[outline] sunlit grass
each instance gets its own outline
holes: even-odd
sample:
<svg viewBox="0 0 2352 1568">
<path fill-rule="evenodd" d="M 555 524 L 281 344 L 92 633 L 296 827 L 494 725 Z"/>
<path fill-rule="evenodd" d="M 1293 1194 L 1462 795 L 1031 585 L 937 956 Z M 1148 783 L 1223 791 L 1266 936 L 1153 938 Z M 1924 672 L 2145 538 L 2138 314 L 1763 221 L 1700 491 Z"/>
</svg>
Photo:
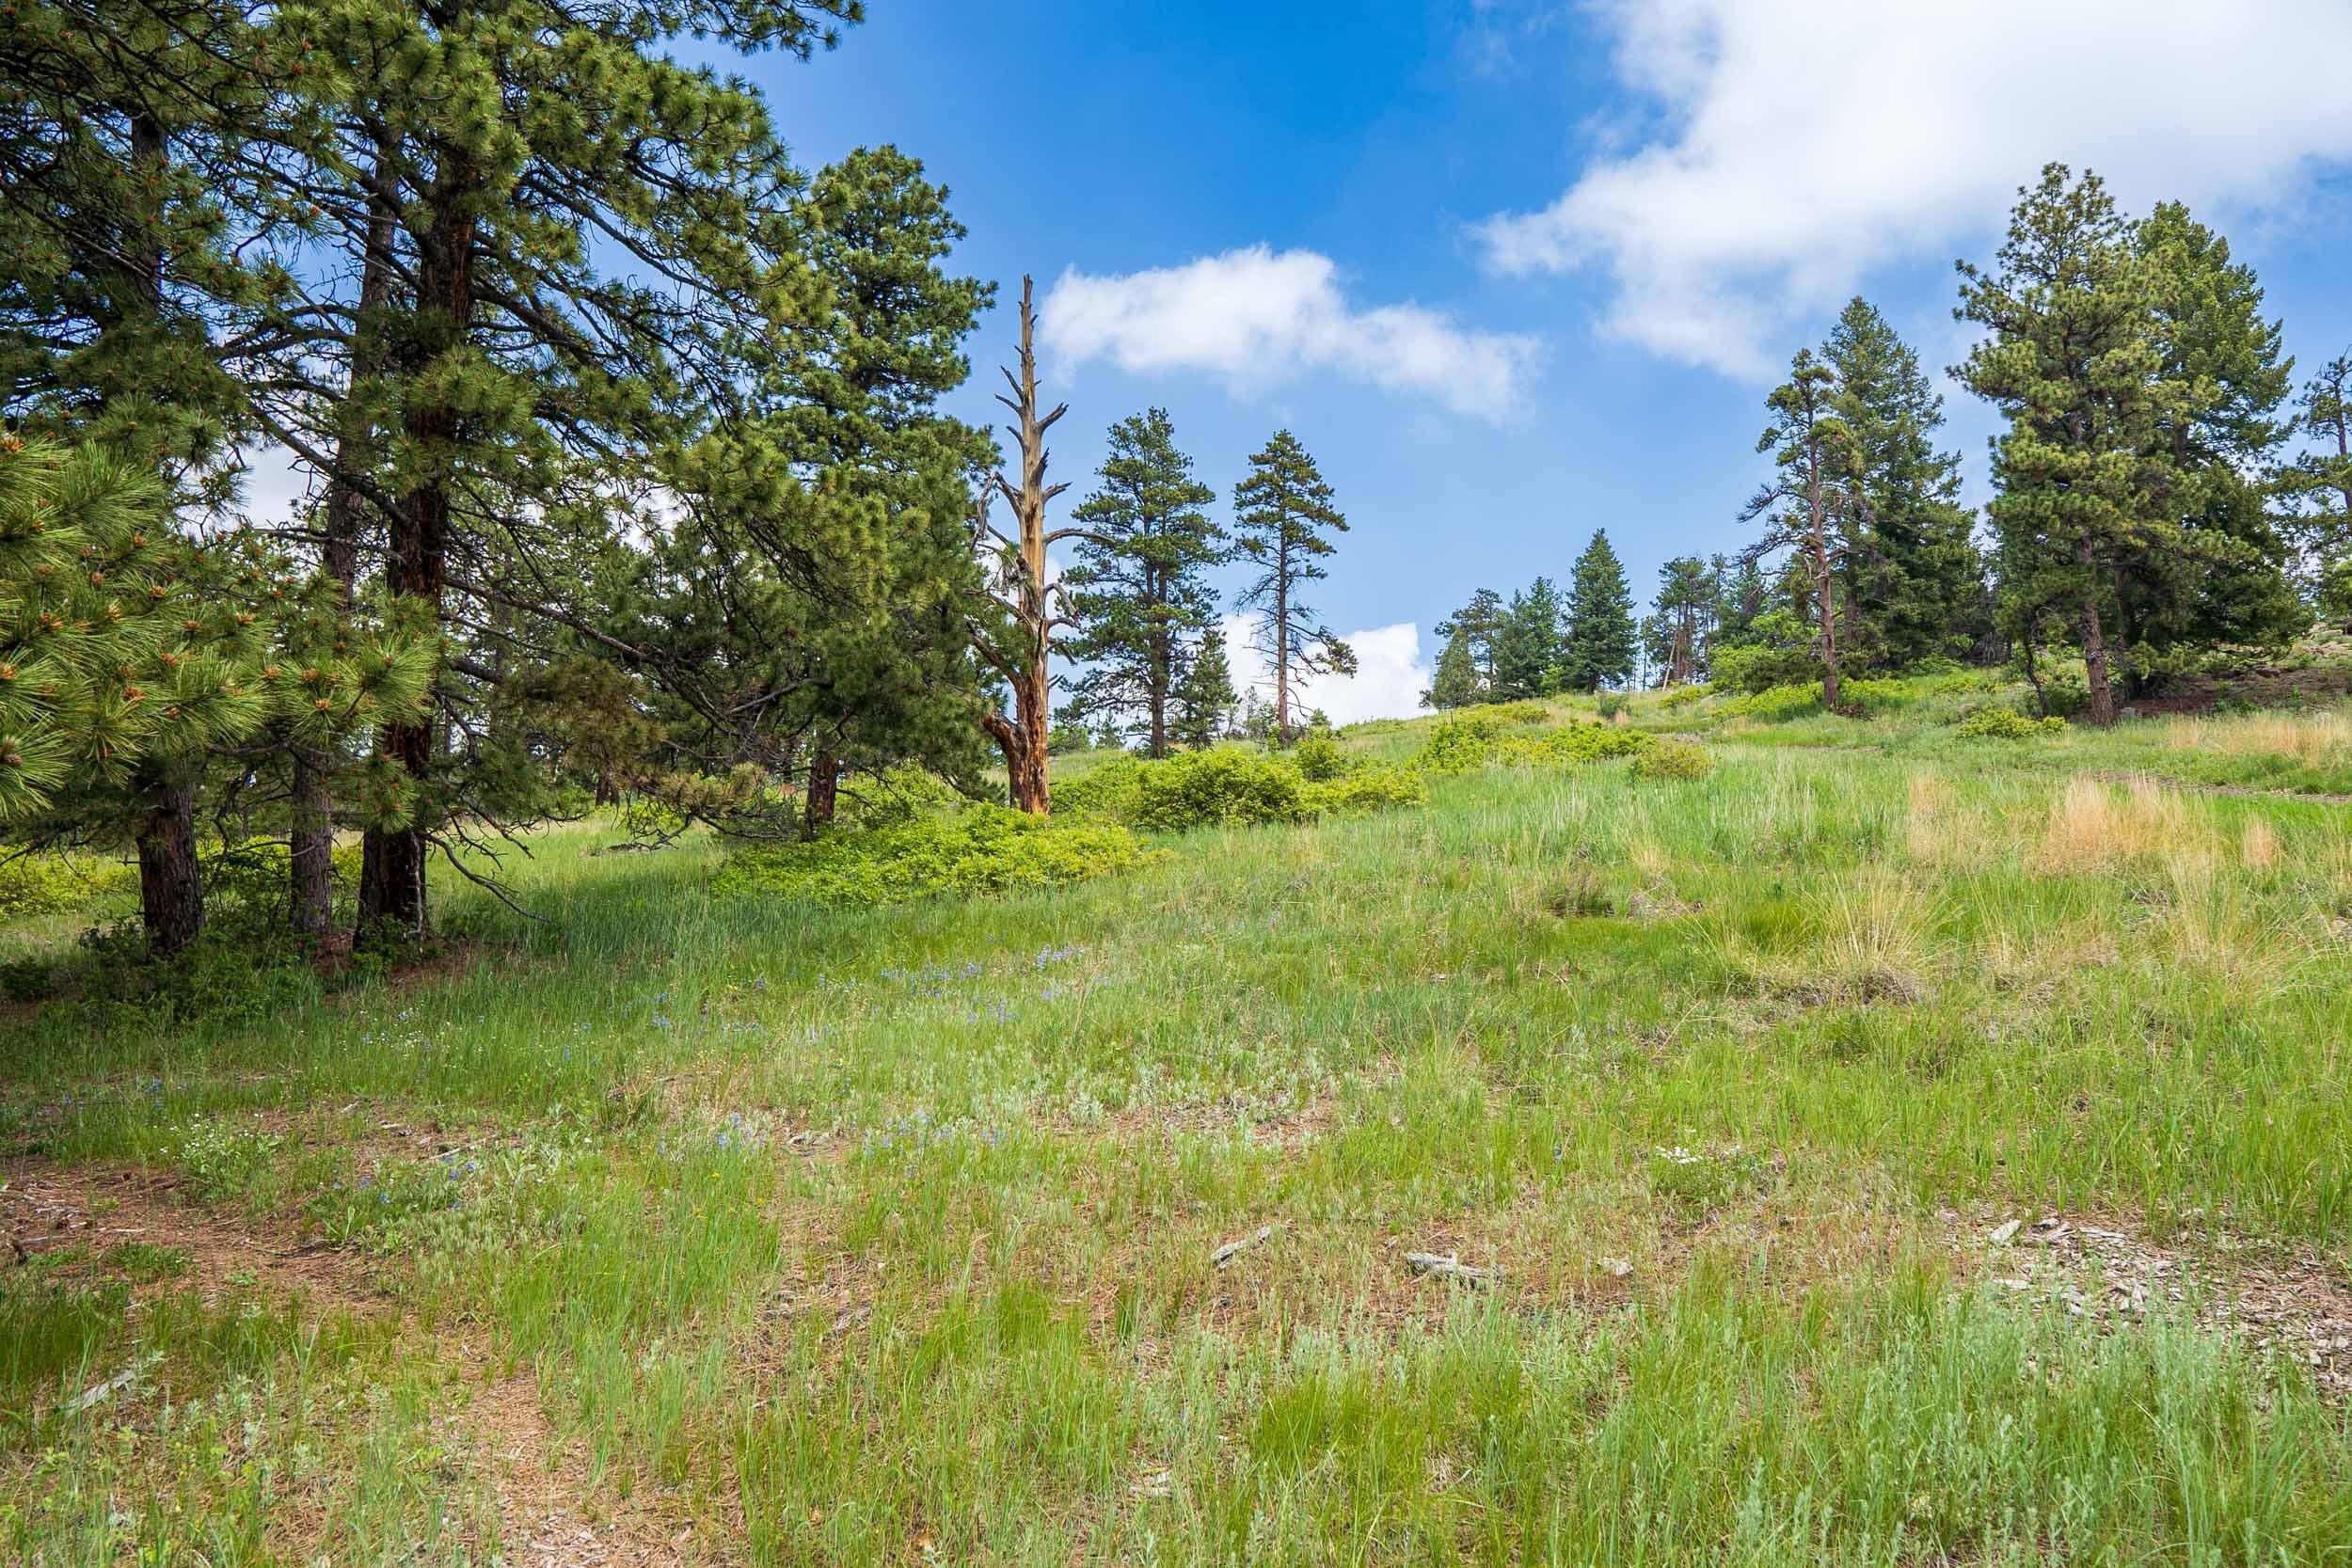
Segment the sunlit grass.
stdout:
<svg viewBox="0 0 2352 1568">
<path fill-rule="evenodd" d="M 41 1160 L 178 1173 L 188 1212 L 296 1240 L 331 1219 L 383 1291 L 337 1356 L 259 1337 L 242 1360 L 202 1357 L 206 1319 L 142 1320 L 121 1294 L 191 1290 L 87 1259 L 0 1286 L 19 1334 L 8 1386 L 38 1418 L 1 1465 L 0 1542 L 24 1560 L 107 1560 L 148 1542 L 253 1563 L 401 1538 L 416 1562 L 485 1560 L 498 1483 L 469 1451 L 463 1367 L 530 1378 L 599 1507 L 662 1506 L 689 1558 L 762 1562 L 2336 1562 L 2352 1532 L 2352 1439 L 2299 1370 L 2178 1311 L 2120 1325 L 2011 1298 L 1981 1237 L 2003 1215 L 2101 1215 L 2191 1252 L 2217 1240 L 2343 1255 L 2352 1212 L 2352 857 L 2339 806 L 2196 791 L 2200 772 L 2289 752 L 2180 750 L 2169 723 L 1986 748 L 1953 740 L 1935 695 L 1884 721 L 1804 718 L 1804 746 L 1742 732 L 1708 779 L 1646 785 L 1617 764 L 1440 779 L 1428 807 L 1303 828 L 1208 830 L 1137 873 L 1054 892 L 840 911 L 712 895 L 713 844 L 613 855 L 598 824 L 547 832 L 504 871 L 534 923 L 462 886 L 440 890 L 453 947 L 431 974 L 368 982 L 257 1023 L 161 1027 L 56 1007 L 0 1037 L 1 1134 Z M 111 1416 L 56 1414 L 60 1401 L 160 1347 L 217 1431 L 246 1410 L 302 1485 L 237 1483 L 208 1449 L 162 1448 L 163 1407 L 146 1392 Z M 463 1161 L 357 1212 L 354 1183 L 437 1157 L 387 1144 L 383 1123 L 437 1126 Z M 1405 1253 L 1454 1254 L 1494 1277 L 1471 1288 L 1414 1276 Z M 1713 734 L 1705 705 L 1643 699 L 1634 721 Z M 1359 736 L 1359 750 L 1408 758 L 1425 724 Z M 126 1491 L 183 1499 L 181 1514 L 101 1507 Z M 2291 753 L 2299 782 L 2336 763 L 2325 747 Z M 321 1307 L 269 1303 L 270 1323 L 325 1321 Z"/>
</svg>

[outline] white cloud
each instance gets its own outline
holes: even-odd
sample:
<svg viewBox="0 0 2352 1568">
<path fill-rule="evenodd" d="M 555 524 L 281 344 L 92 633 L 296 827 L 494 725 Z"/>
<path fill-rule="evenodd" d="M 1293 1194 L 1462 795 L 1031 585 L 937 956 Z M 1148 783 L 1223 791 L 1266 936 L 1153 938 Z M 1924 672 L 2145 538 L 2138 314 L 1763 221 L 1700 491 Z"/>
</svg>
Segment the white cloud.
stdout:
<svg viewBox="0 0 2352 1568">
<path fill-rule="evenodd" d="M 1320 708 L 1338 725 L 1374 718 L 1411 716 L 1419 712 L 1419 694 L 1430 685 L 1431 671 L 1422 657 L 1417 624 L 1404 623 L 1345 634 L 1343 639 L 1357 654 L 1359 669 L 1353 677 L 1328 674 L 1309 677 L 1292 689 L 1295 721 L 1302 721 L 1308 711 Z M 1223 617 L 1222 626 L 1235 690 L 1246 693 L 1253 688 L 1270 704 L 1274 688 L 1268 664 L 1249 641 L 1255 618 L 1237 614 Z"/>
<path fill-rule="evenodd" d="M 1747 376 L 1770 370 L 1765 349 L 1793 319 L 1823 312 L 1882 263 L 1985 250 L 2015 190 L 2051 159 L 2098 169 L 2135 208 L 2163 198 L 2257 209 L 2292 201 L 2317 163 L 2352 156 L 2352 94 L 2344 90 L 2344 61 L 2352 56 L 2352 6 L 2341 0 L 1593 0 L 1624 86 L 1661 112 L 1659 128 L 1621 155 L 1597 156 L 1559 199 L 1538 213 L 1496 215 L 1478 229 L 1492 265 L 1508 274 L 1603 267 L 1614 284 L 1604 329 L 1672 356 Z"/>
<path fill-rule="evenodd" d="M 1498 420 L 1515 411 L 1541 354 L 1534 338 L 1466 328 L 1447 314 L 1409 303 L 1359 309 L 1347 299 L 1332 260 L 1310 250 L 1277 251 L 1261 245 L 1166 267 L 1101 277 L 1065 270 L 1042 305 L 1042 332 L 1049 350 L 1073 363 L 1104 356 L 1126 372 L 1206 371 L 1245 391 L 1316 370 L 1358 376 L 1388 389 L 1427 393 L 1459 413 Z"/>
</svg>

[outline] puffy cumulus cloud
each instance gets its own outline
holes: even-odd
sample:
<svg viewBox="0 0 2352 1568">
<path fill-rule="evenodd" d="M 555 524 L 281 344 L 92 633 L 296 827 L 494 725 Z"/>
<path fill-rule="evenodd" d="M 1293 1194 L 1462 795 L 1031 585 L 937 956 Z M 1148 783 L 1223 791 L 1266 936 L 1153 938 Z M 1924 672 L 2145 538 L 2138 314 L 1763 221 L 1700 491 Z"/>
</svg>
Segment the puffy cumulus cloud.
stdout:
<svg viewBox="0 0 2352 1568">
<path fill-rule="evenodd" d="M 1066 270 L 1043 302 L 1041 329 L 1049 350 L 1073 364 L 1104 357 L 1129 372 L 1207 372 L 1244 390 L 1315 372 L 1353 376 L 1389 389 L 1429 394 L 1455 412 L 1499 420 L 1518 409 L 1541 356 L 1534 338 L 1468 328 L 1447 314 L 1406 303 L 1359 309 L 1349 301 L 1332 260 L 1310 250 L 1277 251 L 1261 245 L 1164 268 L 1100 277 Z"/>
<path fill-rule="evenodd" d="M 1404 623 L 1343 635 L 1358 657 L 1359 670 L 1353 677 L 1329 674 L 1310 677 L 1294 690 L 1293 702 L 1302 712 L 1321 708 L 1338 725 L 1374 718 L 1412 716 L 1419 711 L 1419 696 L 1431 683 L 1431 670 L 1422 657 L 1417 624 Z M 1246 694 L 1253 687 L 1270 703 L 1274 686 L 1266 659 L 1249 644 L 1255 618 L 1230 614 L 1222 622 L 1235 690 Z"/>
<path fill-rule="evenodd" d="M 1658 113 L 1655 131 L 1595 159 L 1558 199 L 1539 212 L 1496 215 L 1478 230 L 1491 265 L 1507 274 L 1603 268 L 1613 285 L 1603 325 L 1613 334 L 1684 360 L 1747 376 L 1768 370 L 1766 348 L 1795 317 L 1826 309 L 1879 264 L 1983 249 L 2016 189 L 2051 159 L 2099 169 L 2135 207 L 2164 198 L 2259 208 L 2291 201 L 2316 164 L 2352 156 L 2352 94 L 2344 90 L 2344 61 L 2352 56 L 2352 6 L 2341 0 L 1594 0 L 1624 87 Z"/>
</svg>

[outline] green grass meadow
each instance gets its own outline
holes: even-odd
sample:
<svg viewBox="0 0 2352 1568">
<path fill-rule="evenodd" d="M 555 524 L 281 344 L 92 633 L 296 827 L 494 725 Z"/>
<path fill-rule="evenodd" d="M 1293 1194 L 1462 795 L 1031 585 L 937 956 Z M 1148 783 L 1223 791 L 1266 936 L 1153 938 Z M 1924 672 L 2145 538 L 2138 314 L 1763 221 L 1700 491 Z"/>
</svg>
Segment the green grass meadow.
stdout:
<svg viewBox="0 0 2352 1568">
<path fill-rule="evenodd" d="M 1708 744 L 1709 777 L 1641 780 L 1622 761 L 1438 777 L 1426 805 L 1289 826 L 1166 834 L 1141 868 L 1052 891 L 839 910 L 713 892 L 723 850 L 704 839 L 622 854 L 609 821 L 547 832 L 500 867 L 532 920 L 453 880 L 437 891 L 447 949 L 421 971 L 271 992 L 262 1006 L 163 1019 L 129 1006 L 19 1006 L 0 1033 L 0 1167 L 12 1231 L 55 1210 L 87 1225 L 0 1268 L 0 1560 L 30 1564 L 898 1563 L 2352 1564 L 2352 1430 L 2335 1362 L 2230 1315 L 2233 1292 L 2297 1260 L 2340 1290 L 2352 1256 L 2352 723 L 2339 711 L 2159 721 L 2012 741 L 1959 739 L 1960 684 L 1877 683 L 1857 720 L 1752 700 L 1635 701 L 1630 722 Z M 2185 1284 L 2128 1314 L 2103 1309 L 2097 1261 L 2026 1251 L 2044 1215 L 2127 1235 Z M 1343 736 L 1359 752 L 1406 760 L 1427 727 L 1416 721 Z M 607 1554 L 532 1546 L 550 1513 Z M 1417 1275 L 1406 1254 L 1454 1255 L 1482 1278 Z M 70 940 L 51 921 L 10 937 L 16 953 Z"/>
</svg>

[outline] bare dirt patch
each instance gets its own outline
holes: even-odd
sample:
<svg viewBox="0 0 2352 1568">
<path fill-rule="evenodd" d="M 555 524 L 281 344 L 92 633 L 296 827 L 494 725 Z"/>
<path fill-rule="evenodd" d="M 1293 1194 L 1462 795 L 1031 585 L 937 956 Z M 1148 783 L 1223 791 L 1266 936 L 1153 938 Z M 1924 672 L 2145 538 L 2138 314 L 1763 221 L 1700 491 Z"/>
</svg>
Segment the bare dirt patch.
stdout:
<svg viewBox="0 0 2352 1568">
<path fill-rule="evenodd" d="M 231 1290 L 259 1288 L 278 1295 L 303 1295 L 322 1304 L 371 1310 L 386 1305 L 357 1258 L 305 1237 L 293 1225 L 268 1217 L 226 1213 L 184 1201 L 182 1180 L 174 1175 L 135 1168 L 59 1165 L 38 1160 L 9 1162 L 0 1194 L 0 1232 L 8 1237 L 9 1258 L 19 1263 L 54 1249 L 79 1249 L 90 1255 L 79 1267 L 98 1270 L 110 1251 L 128 1243 L 173 1250 L 186 1257 L 186 1275 L 169 1284 L 195 1287 L 207 1302 L 215 1302 Z"/>
<path fill-rule="evenodd" d="M 499 1506 L 501 1560 L 526 1568 L 674 1568 L 699 1560 L 691 1522 L 662 1513 L 660 1493 L 620 1498 L 596 1484 L 578 1451 L 559 1451 L 533 1377 L 527 1372 L 501 1378 L 488 1376 L 485 1360 L 469 1353 L 467 1359 L 468 1379 L 476 1391 L 463 1417 L 477 1441 Z"/>
<path fill-rule="evenodd" d="M 2052 1215 L 2002 1222 L 1984 1235 L 1994 1283 L 2035 1304 L 2061 1307 L 2071 1315 L 2118 1326 L 2144 1321 L 2153 1313 L 2188 1314 L 2204 1327 L 2238 1336 L 2305 1368 L 2318 1390 L 2335 1402 L 2352 1401 L 2352 1282 L 2316 1253 L 2224 1235 L 2208 1236 L 2195 1248 L 2153 1243 L 2119 1219 Z"/>
</svg>

